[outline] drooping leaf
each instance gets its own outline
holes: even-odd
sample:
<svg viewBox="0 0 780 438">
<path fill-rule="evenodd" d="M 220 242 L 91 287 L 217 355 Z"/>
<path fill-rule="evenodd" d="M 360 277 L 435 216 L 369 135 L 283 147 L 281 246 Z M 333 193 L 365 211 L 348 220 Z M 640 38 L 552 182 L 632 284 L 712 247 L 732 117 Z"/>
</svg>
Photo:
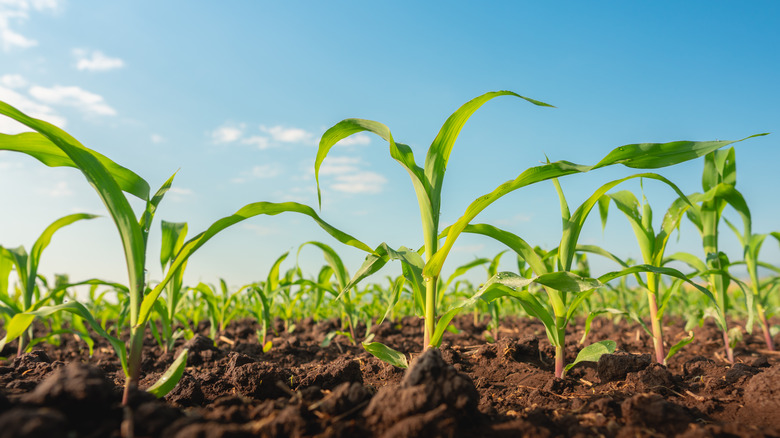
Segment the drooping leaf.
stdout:
<svg viewBox="0 0 780 438">
<path fill-rule="evenodd" d="M 4 150 L 22 152 L 36 159 L 48 167 L 79 167 L 64 151 L 42 133 L 36 132 L 26 132 L 14 135 L 0 134 L 0 150 Z M 121 166 L 96 151 L 91 151 L 100 163 L 104 166 L 117 182 L 122 190 L 144 200 L 148 198 L 150 190 L 148 183 L 132 171 Z M 0 114 L 9 115 L 2 110 L 8 111 L 8 106 L 0 101 Z M 65 134 L 65 138 L 77 142 L 63 131 L 53 132 L 56 134 Z M 33 126 L 27 125 L 34 129 L 38 129 Z"/>
<path fill-rule="evenodd" d="M 408 369 L 408 362 L 406 356 L 402 353 L 395 350 L 379 342 L 362 343 L 363 348 L 371 354 L 381 360 L 399 368 Z"/>
<path fill-rule="evenodd" d="M 188 349 L 185 348 L 171 365 L 153 385 L 146 390 L 156 397 L 161 398 L 163 397 L 173 390 L 180 380 L 186 367 L 188 353 Z"/>
<path fill-rule="evenodd" d="M 673 345 L 670 349 L 664 360 L 664 364 L 666 364 L 670 358 L 674 356 L 680 349 L 691 343 L 694 339 L 694 332 L 689 330 L 689 336 L 682 339 Z"/>
<path fill-rule="evenodd" d="M 574 362 L 569 364 L 564 367 L 564 375 L 573 367 L 578 364 L 584 362 L 597 362 L 602 355 L 606 354 L 610 354 L 614 352 L 616 348 L 616 341 L 605 340 L 604 341 L 600 341 L 583 348 L 578 354 Z"/>
</svg>

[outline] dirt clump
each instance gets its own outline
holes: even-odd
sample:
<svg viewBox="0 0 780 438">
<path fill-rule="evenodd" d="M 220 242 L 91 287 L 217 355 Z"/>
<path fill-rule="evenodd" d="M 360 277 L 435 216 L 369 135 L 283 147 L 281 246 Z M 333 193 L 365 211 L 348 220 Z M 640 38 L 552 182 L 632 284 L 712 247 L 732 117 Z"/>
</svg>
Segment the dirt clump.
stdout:
<svg viewBox="0 0 780 438">
<path fill-rule="evenodd" d="M 381 389 L 371 401 L 363 414 L 371 428 L 379 431 L 382 436 L 451 436 L 459 425 L 469 425 L 479 417 L 479 395 L 472 381 L 468 376 L 457 371 L 442 359 L 441 351 L 432 347 L 415 359 L 405 374 L 398 388 L 388 386 Z"/>
</svg>

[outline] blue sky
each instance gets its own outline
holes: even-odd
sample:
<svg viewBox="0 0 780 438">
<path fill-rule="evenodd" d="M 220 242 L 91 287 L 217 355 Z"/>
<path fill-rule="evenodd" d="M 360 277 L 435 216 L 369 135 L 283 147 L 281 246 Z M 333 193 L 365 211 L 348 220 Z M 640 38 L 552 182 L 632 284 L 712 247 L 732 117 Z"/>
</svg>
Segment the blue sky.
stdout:
<svg viewBox="0 0 780 438">
<path fill-rule="evenodd" d="M 313 169 L 317 140 L 326 129 L 346 117 L 372 118 L 389 126 L 396 140 L 412 145 L 419 163 L 446 117 L 469 99 L 488 91 L 507 89 L 557 106 L 544 109 L 507 96 L 490 101 L 472 117 L 455 145 L 445 182 L 442 216 L 445 225 L 456 220 L 472 200 L 546 158 L 593 164 L 614 147 L 629 143 L 742 138 L 755 133 L 776 133 L 737 145 L 738 187 L 749 200 L 756 232 L 780 231 L 777 201 L 780 118 L 780 5 L 775 2 L 496 2 L 487 5 L 470 2 L 245 2 L 0 0 L 0 99 L 62 127 L 85 144 L 142 175 L 154 188 L 179 169 L 174 188 L 159 210 L 157 220 L 188 221 L 191 236 L 248 203 L 259 201 L 317 203 Z M 371 244 L 419 247 L 421 236 L 416 200 L 407 173 L 390 158 L 385 142 L 375 136 L 359 135 L 332 151 L 322 170 L 323 219 Z M 76 170 L 47 168 L 20 154 L 0 153 L 0 245 L 30 247 L 41 231 L 55 219 L 73 212 L 105 213 L 99 199 Z M 218 236 L 190 260 L 188 282 L 226 280 L 235 286 L 264 278 L 275 257 L 309 240 L 323 240 L 341 252 L 351 271 L 357 269 L 364 255 L 331 239 L 305 217 L 257 217 Z M 68 272 L 73 280 L 95 277 L 126 280 L 119 238 L 110 219 L 105 217 L 59 230 L 41 261 L 43 274 Z M 553 249 L 560 238 L 558 201 L 551 183 L 518 190 L 487 209 L 475 220 L 505 227 L 537 245 Z M 580 242 L 598 244 L 626 258 L 640 255 L 625 219 L 615 211 L 604 234 L 594 214 Z M 561 180 L 573 209 L 604 182 L 633 173 L 628 168 L 614 168 Z M 462 237 L 444 272 L 477 256 L 492 256 L 503 248 L 483 239 Z M 700 189 L 701 160 L 659 171 L 689 193 Z M 647 181 L 644 190 L 659 219 L 673 198 L 670 190 Z M 700 239 L 694 228 L 686 224 L 673 249 L 700 253 Z M 152 279 L 158 278 L 159 232 L 151 236 L 148 263 Z M 314 274 L 322 259 L 309 247 L 302 258 L 303 270 Z M 778 264 L 780 251 L 769 241 L 763 255 Z M 0 133 L 18 133 L 17 125 L 0 119 Z M 739 259 L 735 240 L 726 236 L 722 245 Z M 640 193 L 638 184 L 623 186 Z"/>
</svg>

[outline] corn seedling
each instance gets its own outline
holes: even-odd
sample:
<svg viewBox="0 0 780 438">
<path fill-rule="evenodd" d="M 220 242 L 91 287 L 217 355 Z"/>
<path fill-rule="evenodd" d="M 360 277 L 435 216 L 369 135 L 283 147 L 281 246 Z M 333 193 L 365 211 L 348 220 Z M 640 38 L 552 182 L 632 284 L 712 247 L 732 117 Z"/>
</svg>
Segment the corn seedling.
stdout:
<svg viewBox="0 0 780 438">
<path fill-rule="evenodd" d="M 756 234 L 752 232 L 752 221 L 749 209 L 745 205 L 744 210 L 745 219 L 742 233 L 727 218 L 723 219 L 736 235 L 743 247 L 743 261 L 731 263 L 734 264 L 741 263 L 745 265 L 750 281 L 749 289 L 761 329 L 766 347 L 769 351 L 774 351 L 775 349 L 767 317 L 772 315 L 767 315 L 770 305 L 769 301 L 772 282 L 765 282 L 763 288 L 758 273 L 759 265 L 776 272 L 780 272 L 776 267 L 770 265 L 762 264 L 759 259 L 759 253 L 767 237 L 774 237 L 780 244 L 780 233 L 775 233 Z M 746 325 L 748 331 L 752 331 L 752 319 L 750 316 Z"/>
<path fill-rule="evenodd" d="M 0 258 L 6 258 L 15 267 L 22 293 L 22 299 L 21 306 L 8 307 L 14 314 L 32 311 L 35 298 L 40 298 L 40 293 L 38 289 L 38 269 L 43 251 L 50 243 L 55 232 L 64 227 L 80 220 L 97 218 L 96 215 L 81 213 L 65 216 L 55 221 L 47 227 L 33 245 L 29 255 L 23 246 L 7 249 L 0 246 Z M 31 331 L 20 335 L 18 339 L 18 355 L 25 351 L 27 337 L 31 336 Z"/>
</svg>

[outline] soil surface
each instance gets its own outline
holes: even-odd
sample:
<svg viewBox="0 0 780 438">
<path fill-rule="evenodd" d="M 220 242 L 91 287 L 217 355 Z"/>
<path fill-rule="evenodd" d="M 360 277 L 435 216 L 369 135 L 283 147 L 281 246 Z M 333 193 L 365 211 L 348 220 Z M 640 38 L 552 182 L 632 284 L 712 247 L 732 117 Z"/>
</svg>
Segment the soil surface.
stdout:
<svg viewBox="0 0 780 438">
<path fill-rule="evenodd" d="M 553 377 L 553 349 L 546 340 L 543 325 L 527 319 L 508 318 L 502 322 L 496 343 L 486 342 L 486 321 L 476 325 L 469 316 L 454 321 L 459 333 L 447 333 L 441 348 L 414 354 L 411 367 L 405 371 L 385 364 L 339 335 L 326 347 L 319 346 L 329 332 L 340 328 L 339 321 L 300 321 L 289 334 L 278 320 L 272 349 L 264 354 L 256 338 L 257 323 L 247 320 L 231 323 L 216 343 L 202 334 L 178 345 L 176 350 L 165 354 L 149 336 L 146 345 L 140 388 L 151 386 L 183 347 L 189 349 L 188 366 L 177 388 L 160 401 L 142 390 L 134 392 L 128 407 L 120 406 L 124 379 L 118 359 L 108 345 L 99 339 L 91 358 L 84 343 L 64 334 L 60 346 L 36 346 L 33 352 L 16 357 L 14 342 L 0 352 L 7 360 L 0 361 L 0 437 L 250 437 L 254 436 L 459 437 L 644 436 L 733 437 L 780 436 L 780 355 L 765 350 L 758 335 L 746 335 L 735 350 L 736 364 L 724 361 L 721 335 L 712 323 L 694 329 L 695 339 L 664 366 L 650 360 L 651 341 L 641 328 L 625 321 L 595 320 L 586 343 L 607 339 L 617 341 L 618 351 L 594 363 L 577 364 L 563 380 Z M 417 318 L 374 326 L 375 339 L 403 352 L 421 352 L 422 322 Z M 582 330 L 572 329 L 567 335 L 567 363 L 577 357 Z M 665 336 L 672 344 L 687 335 L 680 324 L 666 327 Z"/>
</svg>

